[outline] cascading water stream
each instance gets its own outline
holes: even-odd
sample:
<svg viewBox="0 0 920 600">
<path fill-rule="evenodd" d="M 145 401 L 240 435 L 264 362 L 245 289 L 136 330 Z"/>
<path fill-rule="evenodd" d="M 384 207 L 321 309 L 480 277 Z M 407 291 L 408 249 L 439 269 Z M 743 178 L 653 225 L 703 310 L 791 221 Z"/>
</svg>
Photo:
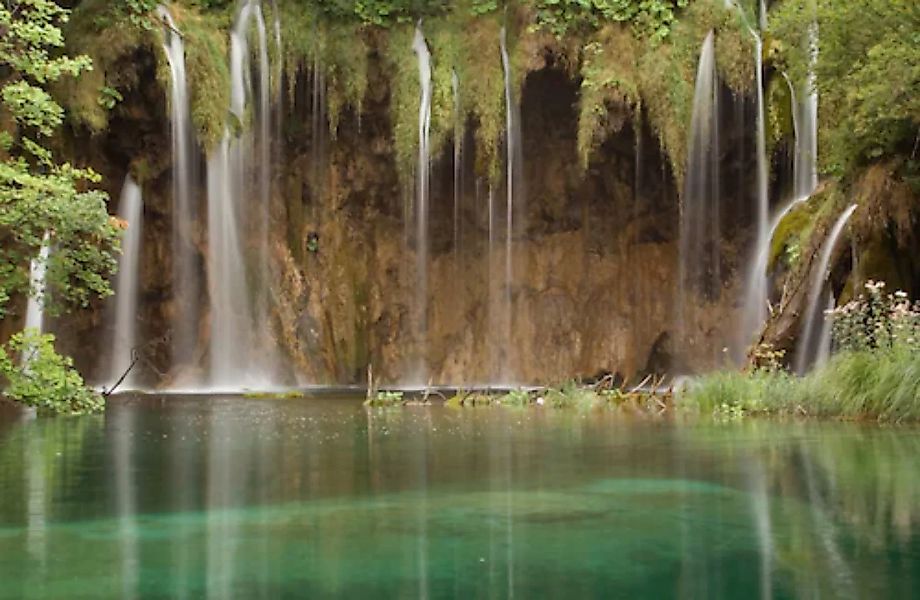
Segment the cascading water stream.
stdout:
<svg viewBox="0 0 920 600">
<path fill-rule="evenodd" d="M 211 317 L 211 343 L 210 384 L 217 389 L 238 389 L 244 387 L 263 387 L 271 384 L 271 373 L 276 364 L 274 347 L 270 334 L 267 296 L 259 295 L 253 303 L 253 289 L 268 293 L 268 215 L 270 195 L 270 144 L 269 67 L 266 30 L 260 2 L 248 0 L 241 7 L 230 36 L 231 95 L 230 109 L 240 123 L 246 125 L 250 107 L 258 121 L 255 135 L 248 129 L 237 139 L 226 130 L 221 144 L 208 159 L 208 252 Z M 257 35 L 259 62 L 259 94 L 253 95 L 250 58 L 249 33 L 254 20 Z M 245 231 L 254 231 L 259 245 L 255 253 L 255 264 L 248 262 L 243 242 Z M 246 200 L 255 197 L 255 203 Z"/>
<path fill-rule="evenodd" d="M 191 122 L 184 42 L 168 9 L 164 6 L 158 6 L 157 13 L 165 25 L 165 36 L 164 49 L 170 69 L 171 86 L 170 91 L 170 113 L 172 152 L 172 238 L 174 314 L 171 325 L 173 365 L 189 364 L 193 360 L 198 341 L 198 303 L 200 283 L 195 266 L 194 228 L 198 215 L 194 201 L 193 182 L 195 178 L 193 154 L 194 144 Z"/>
<path fill-rule="evenodd" d="M 751 342 L 754 335 L 767 319 L 768 286 L 767 271 L 769 265 L 772 240 L 785 217 L 797 207 L 808 200 L 808 196 L 795 198 L 774 216 L 770 223 L 764 243 L 758 246 L 756 255 L 752 264 L 747 281 L 745 293 L 742 329 L 742 335 L 738 347 L 740 351 L 738 361 L 743 360 L 743 352 Z"/>
<path fill-rule="evenodd" d="M 812 24 L 808 33 L 809 57 L 809 65 L 805 85 L 805 92 L 803 101 L 799 104 L 795 102 L 793 96 L 793 109 L 796 125 L 796 139 L 794 153 L 794 197 L 811 196 L 818 184 L 817 162 L 818 150 L 818 99 L 815 70 L 818 50 L 817 29 L 817 24 Z"/>
<path fill-rule="evenodd" d="M 264 290 L 268 287 L 266 278 L 269 271 L 269 230 L 271 182 L 270 178 L 271 160 L 271 114 L 270 81 L 271 69 L 269 59 L 267 32 L 261 5 L 255 4 L 253 11 L 257 32 L 259 64 L 259 87 L 256 108 L 258 120 L 257 145 L 259 152 L 257 172 L 259 196 L 258 227 L 260 243 L 259 248 L 259 276 L 262 280 L 260 288 Z M 266 294 L 260 294 L 259 299 L 259 322 L 268 323 L 268 307 Z"/>
<path fill-rule="evenodd" d="M 120 198 L 119 217 L 128 225 L 122 241 L 122 250 L 115 287 L 114 329 L 111 348 L 109 382 L 114 383 L 128 370 L 132 362 L 132 353 L 137 344 L 137 334 L 140 256 L 142 241 L 143 202 L 141 188 L 127 175 Z M 121 385 L 126 388 L 133 387 L 135 380 L 135 370 L 131 370 Z"/>
<path fill-rule="evenodd" d="M 818 184 L 817 159 L 818 100 L 814 84 L 814 68 L 817 50 L 816 27 L 812 27 L 809 32 L 809 42 L 811 50 L 806 99 L 800 104 L 796 99 L 795 86 L 784 72 L 790 91 L 795 142 L 793 168 L 793 198 L 772 221 L 766 235 L 758 238 L 755 256 L 747 277 L 741 332 L 738 346 L 740 359 L 744 350 L 767 319 L 768 289 L 767 272 L 770 246 L 777 227 L 785 215 L 812 195 Z"/>
<path fill-rule="evenodd" d="M 514 376 L 510 371 L 513 362 L 511 354 L 513 345 L 511 341 L 513 328 L 512 317 L 512 293 L 514 281 L 513 260 L 513 236 L 515 224 L 515 210 L 521 211 L 523 199 L 523 150 L 521 146 L 521 128 L 517 105 L 514 98 L 513 73 L 507 45 L 507 35 L 506 28 L 502 27 L 500 35 L 500 51 L 502 60 L 505 94 L 506 122 L 506 171 L 505 274 L 504 296 L 502 304 L 502 317 L 503 335 L 500 368 L 500 374 L 506 384 L 510 383 Z"/>
<path fill-rule="evenodd" d="M 817 342 L 820 338 L 819 319 L 824 322 L 824 315 L 819 315 L 819 307 L 824 296 L 823 291 L 828 275 L 829 263 L 839 239 L 847 223 L 858 206 L 854 203 L 837 219 L 827 239 L 822 247 L 817 266 L 813 273 L 807 298 L 807 306 L 796 351 L 795 366 L 796 373 L 803 374 L 812 366 L 818 354 Z"/>
<path fill-rule="evenodd" d="M 832 290 L 827 290 L 827 299 L 824 312 L 824 318 L 821 322 L 816 357 L 814 364 L 815 367 L 820 367 L 826 364 L 830 357 L 832 349 L 833 325 L 833 317 L 831 313 L 834 309 L 836 305 L 835 299 Z"/>
<path fill-rule="evenodd" d="M 422 384 L 427 384 L 427 365 L 428 261 L 429 250 L 428 244 L 430 173 L 430 151 L 429 146 L 431 118 L 432 83 L 431 57 L 422 29 L 417 25 L 412 48 L 417 57 L 420 88 L 420 98 L 418 128 L 418 160 L 416 170 L 416 260 L 415 319 L 415 336 L 419 344 L 419 356 L 418 375 Z"/>
<path fill-rule="evenodd" d="M 708 297 L 717 296 L 721 284 L 719 251 L 721 234 L 720 223 L 718 105 L 718 79 L 716 71 L 714 33 L 710 30 L 703 43 L 700 55 L 695 88 L 687 169 L 681 206 L 679 284 L 681 333 L 685 335 L 688 319 L 687 311 L 694 303 L 689 299 L 693 293 L 700 293 Z"/>
<path fill-rule="evenodd" d="M 755 40 L 755 66 L 757 101 L 757 115 L 756 120 L 757 136 L 756 140 L 757 162 L 757 233 L 753 255 L 756 256 L 760 249 L 769 245 L 770 239 L 768 228 L 769 199 L 768 182 L 768 169 L 766 153 L 765 112 L 763 70 L 763 51 L 762 38 L 752 28 L 751 33 Z M 757 314 L 759 323 L 765 322 L 766 316 L 766 300 L 758 303 Z M 757 274 L 757 278 L 766 278 L 766 273 Z M 764 279 L 762 290 L 766 293 L 766 283 Z"/>
<path fill-rule="evenodd" d="M 40 333 L 44 332 L 44 301 L 46 290 L 46 268 L 50 253 L 50 237 L 46 232 L 37 257 L 30 262 L 30 291 L 27 301 L 24 328 L 34 330 Z"/>
<path fill-rule="evenodd" d="M 455 254 L 459 252 L 460 238 L 460 206 L 462 191 L 463 119 L 461 112 L 460 81 L 455 69 L 451 77 L 455 121 L 454 126 L 453 180 L 454 205 L 453 210 L 453 246 Z"/>
</svg>

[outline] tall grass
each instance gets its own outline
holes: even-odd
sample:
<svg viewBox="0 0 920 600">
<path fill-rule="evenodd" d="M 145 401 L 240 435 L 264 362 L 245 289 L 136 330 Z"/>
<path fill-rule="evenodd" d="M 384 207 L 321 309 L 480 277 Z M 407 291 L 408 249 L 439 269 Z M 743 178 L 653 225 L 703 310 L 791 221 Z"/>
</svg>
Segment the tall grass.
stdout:
<svg viewBox="0 0 920 600">
<path fill-rule="evenodd" d="M 678 405 L 685 409 L 696 409 L 703 413 L 730 410 L 747 414 L 791 414 L 891 421 L 920 420 L 920 354 L 906 345 L 887 349 L 841 353 L 805 377 L 796 377 L 783 371 L 756 371 L 751 373 L 725 372 L 711 374 L 690 385 L 681 396 Z"/>
</svg>

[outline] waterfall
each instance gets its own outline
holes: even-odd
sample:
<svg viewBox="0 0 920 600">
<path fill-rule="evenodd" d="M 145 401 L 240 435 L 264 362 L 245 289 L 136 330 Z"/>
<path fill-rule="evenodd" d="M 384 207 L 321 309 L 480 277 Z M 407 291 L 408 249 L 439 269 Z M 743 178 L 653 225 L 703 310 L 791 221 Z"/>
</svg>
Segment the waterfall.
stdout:
<svg viewBox="0 0 920 600">
<path fill-rule="evenodd" d="M 808 200 L 807 196 L 794 198 L 772 218 L 768 228 L 768 232 L 763 241 L 756 249 L 756 253 L 747 277 L 743 309 L 741 335 L 738 345 L 739 354 L 737 358 L 740 363 L 744 358 L 744 352 L 766 320 L 767 316 L 768 290 L 767 272 L 773 238 L 779 226 L 785 217 L 794 209 Z"/>
<path fill-rule="evenodd" d="M 824 312 L 824 317 L 821 322 L 821 326 L 818 338 L 818 343 L 814 367 L 820 367 L 826 364 L 830 357 L 832 348 L 833 326 L 833 317 L 831 313 L 836 305 L 833 292 L 830 288 L 827 292 L 827 299 Z"/>
<path fill-rule="evenodd" d="M 269 219 L 271 188 L 271 139 L 270 72 L 267 31 L 260 1 L 248 0 L 242 4 L 230 36 L 231 93 L 230 110 L 245 129 L 239 137 L 232 137 L 228 128 L 220 145 L 209 157 L 207 165 L 209 290 L 211 315 L 210 384 L 220 389 L 238 389 L 242 387 L 264 387 L 271 383 L 271 375 L 277 363 L 270 325 L 269 306 Z M 256 29 L 258 65 L 258 90 L 254 94 L 249 36 L 253 23 Z M 255 252 L 249 252 L 243 240 L 255 240 Z M 251 113 L 255 120 L 255 131 L 246 127 Z"/>
<path fill-rule="evenodd" d="M 427 345 L 428 281 L 428 254 L 429 200 L 430 182 L 429 175 L 430 153 L 429 144 L 431 117 L 432 85 L 431 56 L 424 35 L 417 25 L 412 48 L 418 59 L 418 70 L 420 87 L 418 158 L 416 178 L 416 244 L 415 335 L 419 345 L 419 373 L 422 384 L 426 384 L 427 370 L 426 359 Z"/>
<path fill-rule="evenodd" d="M 770 244 L 768 225 L 769 202 L 768 179 L 768 169 L 766 151 L 765 114 L 763 68 L 763 55 L 762 37 L 751 29 L 751 33 L 755 40 L 755 65 L 757 104 L 756 126 L 757 130 L 756 146 L 757 156 L 757 233 L 754 250 L 754 257 L 763 248 Z M 766 281 L 763 281 L 763 289 L 764 295 L 758 303 L 757 311 L 758 323 L 766 321 Z M 766 278 L 765 272 L 757 275 L 758 278 Z"/>
<path fill-rule="evenodd" d="M 510 383 L 512 359 L 512 290 L 514 281 L 513 264 L 513 241 L 515 202 L 519 212 L 522 208 L 523 194 L 523 150 L 521 146 L 521 128 L 517 105 L 514 98 L 513 87 L 513 75 L 507 45 L 506 27 L 502 27 L 500 35 L 500 48 L 504 77 L 506 120 L 506 183 L 505 280 L 502 312 L 503 328 L 501 376 L 505 379 L 504 383 Z"/>
<path fill-rule="evenodd" d="M 50 243 L 49 234 L 45 233 L 38 256 L 30 262 L 30 289 L 27 304 L 24 329 L 32 329 L 40 333 L 44 332 L 44 300 L 46 292 L 46 269 L 50 251 Z"/>
<path fill-rule="evenodd" d="M 248 360 L 252 342 L 250 328 L 251 312 L 245 267 L 239 236 L 238 211 L 238 192 L 241 185 L 241 169 L 242 158 L 240 149 L 226 134 L 220 145 L 209 158 L 207 166 L 208 216 L 209 245 L 208 250 L 211 320 L 211 357 L 210 372 L 211 384 L 217 387 L 232 387 L 241 386 L 251 382 L 250 369 L 255 366 Z"/>
<path fill-rule="evenodd" d="M 264 278 L 268 272 L 269 241 L 268 237 L 269 225 L 270 202 L 271 136 L 270 68 L 266 27 L 260 4 L 256 4 L 253 11 L 257 30 L 259 65 L 259 91 L 256 109 L 258 120 L 258 133 L 257 144 L 259 151 L 257 170 L 258 174 L 259 206 L 258 224 L 260 241 L 259 252 L 259 274 Z M 267 305 L 263 294 L 260 298 L 261 322 L 267 323 Z"/>
<path fill-rule="evenodd" d="M 172 149 L 172 230 L 173 290 L 175 309 L 171 325 L 172 335 L 173 365 L 189 364 L 193 359 L 198 341 L 198 303 L 200 283 L 195 266 L 194 225 L 197 219 L 197 211 L 194 201 L 193 182 L 195 178 L 193 154 L 194 142 L 192 134 L 184 42 L 168 9 L 162 5 L 157 8 L 157 14 L 166 26 L 164 48 L 170 70 L 171 83 L 170 96 L 170 114 Z"/>
<path fill-rule="evenodd" d="M 140 258 L 142 239 L 143 204 L 141 189 L 128 174 L 125 180 L 120 200 L 119 216 L 128 226 L 123 238 L 114 298 L 115 308 L 110 363 L 109 382 L 114 383 L 128 370 L 132 361 L 132 354 L 137 342 L 137 332 Z M 123 383 L 124 388 L 134 386 L 135 371 L 131 370 Z"/>
<path fill-rule="evenodd" d="M 816 188 L 818 183 L 817 164 L 818 142 L 818 98 L 815 77 L 815 66 L 817 59 L 817 25 L 813 23 L 808 32 L 809 58 L 809 65 L 805 85 L 804 99 L 800 104 L 796 102 L 793 94 L 793 111 L 796 127 L 796 136 L 794 154 L 794 197 L 810 196 Z"/>
<path fill-rule="evenodd" d="M 710 31 L 703 42 L 698 65 L 694 97 L 689 148 L 680 222 L 680 304 L 681 328 L 685 330 L 687 325 L 686 310 L 695 303 L 688 299 L 694 291 L 708 297 L 717 297 L 721 286 L 720 246 L 721 242 L 720 209 L 718 83 L 715 60 L 714 32 Z"/>
<path fill-rule="evenodd" d="M 463 117 L 461 113 L 460 82 L 455 69 L 451 76 L 451 81 L 453 97 L 453 106 L 455 115 L 454 134 L 453 175 L 453 193 L 454 197 L 453 216 L 453 244 L 454 252 L 457 253 L 459 248 L 460 229 L 460 206 L 462 191 L 462 181 Z"/>
<path fill-rule="evenodd" d="M 819 326 L 819 307 L 823 296 L 822 291 L 828 276 L 829 263 L 837 243 L 848 221 L 858 206 L 854 203 L 838 218 L 821 249 L 817 266 L 812 275 L 807 300 L 807 308 L 805 312 L 795 359 L 795 371 L 799 374 L 803 374 L 814 362 L 818 354 L 815 336 L 816 330 Z M 822 314 L 820 315 L 821 322 L 825 321 Z"/>
<path fill-rule="evenodd" d="M 743 360 L 746 348 L 752 341 L 754 335 L 767 319 L 768 285 L 766 269 L 772 237 L 781 219 L 805 196 L 795 195 L 792 202 L 781 210 L 771 222 L 769 215 L 768 167 L 766 154 L 765 109 L 763 69 L 763 41 L 761 35 L 748 24 L 748 29 L 755 43 L 755 71 L 757 102 L 756 129 L 757 172 L 756 235 L 746 278 L 745 292 L 740 331 L 735 354 L 738 361 Z M 759 4 L 759 25 L 762 32 L 767 26 L 767 10 L 765 2 L 761 0 Z M 726 5 L 734 4 L 729 0 Z"/>
</svg>

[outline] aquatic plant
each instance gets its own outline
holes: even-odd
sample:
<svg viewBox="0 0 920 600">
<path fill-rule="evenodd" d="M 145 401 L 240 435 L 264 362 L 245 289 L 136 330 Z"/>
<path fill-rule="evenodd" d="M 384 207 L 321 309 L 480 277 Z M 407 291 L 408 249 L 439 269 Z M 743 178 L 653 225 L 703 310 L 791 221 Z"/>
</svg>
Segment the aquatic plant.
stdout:
<svg viewBox="0 0 920 600">
<path fill-rule="evenodd" d="M 365 402 L 365 406 L 372 407 L 388 407 L 401 406 L 406 404 L 404 392 L 398 391 L 394 391 L 380 390 L 374 395 L 368 398 Z"/>
</svg>

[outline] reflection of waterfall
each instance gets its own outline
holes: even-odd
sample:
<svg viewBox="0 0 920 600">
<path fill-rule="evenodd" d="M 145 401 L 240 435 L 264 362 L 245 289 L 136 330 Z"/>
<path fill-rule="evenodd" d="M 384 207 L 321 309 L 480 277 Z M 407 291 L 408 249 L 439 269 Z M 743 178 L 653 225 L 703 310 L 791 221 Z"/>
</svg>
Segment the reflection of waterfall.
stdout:
<svg viewBox="0 0 920 600">
<path fill-rule="evenodd" d="M 813 525 L 824 548 L 829 562 L 832 568 L 830 580 L 834 586 L 835 598 L 847 598 L 854 597 L 852 573 L 838 545 L 836 529 L 833 523 L 826 513 L 825 505 L 817 486 L 811 454 L 802 444 L 800 450 L 805 473 L 809 504 L 811 508 Z"/>
<path fill-rule="evenodd" d="M 115 305 L 114 328 L 111 348 L 109 382 L 114 383 L 127 371 L 132 361 L 132 354 L 137 342 L 137 335 L 140 257 L 141 248 L 143 207 L 141 189 L 130 176 L 126 177 L 120 201 L 119 216 L 127 225 L 127 229 L 122 240 L 122 253 L 120 258 L 114 298 Z M 131 370 L 122 384 L 126 387 L 133 386 L 135 378 L 135 370 Z"/>
<path fill-rule="evenodd" d="M 46 294 L 46 271 L 47 263 L 50 253 L 50 236 L 46 233 L 43 238 L 42 244 L 37 257 L 30 262 L 30 289 L 27 304 L 24 329 L 31 329 L 41 333 L 44 326 L 44 305 Z"/>
<path fill-rule="evenodd" d="M 138 547 L 139 543 L 136 518 L 137 510 L 137 486 L 133 473 L 134 462 L 133 449 L 133 442 L 135 434 L 134 419 L 134 409 L 128 406 L 120 406 L 111 412 L 110 423 L 112 439 L 111 449 L 114 468 L 116 507 L 118 522 L 119 544 L 119 552 L 121 563 L 121 592 L 120 597 L 125 599 L 138 597 L 140 562 Z"/>
<path fill-rule="evenodd" d="M 416 177 L 415 223 L 416 227 L 416 279 L 414 307 L 415 311 L 413 334 L 418 343 L 419 353 L 417 378 L 422 385 L 427 384 L 428 291 L 428 256 L 429 198 L 430 184 L 429 171 L 430 157 L 429 144 L 431 117 L 432 85 L 431 56 L 422 31 L 417 26 L 412 48 L 417 57 L 420 93 L 418 132 L 418 158 Z"/>
<path fill-rule="evenodd" d="M 206 499 L 209 510 L 206 516 L 206 545 L 207 565 L 205 574 L 207 598 L 222 599 L 234 597 L 233 586 L 236 571 L 237 553 L 236 537 L 239 527 L 239 518 L 230 508 L 241 499 L 239 485 L 244 479 L 243 464 L 239 464 L 234 458 L 231 430 L 232 416 L 220 409 L 215 409 L 214 416 L 208 438 L 207 451 L 207 480 Z M 243 457 L 247 457 L 251 449 L 247 448 Z"/>
<path fill-rule="evenodd" d="M 825 320 L 823 315 L 819 316 L 821 301 L 825 296 L 822 294 L 828 274 L 829 264 L 837 243 L 848 221 L 858 206 L 854 204 L 840 215 L 823 245 L 818 260 L 816 267 L 813 271 L 807 298 L 807 308 L 803 318 L 799 344 L 796 350 L 795 369 L 796 373 L 803 374 L 814 363 L 818 353 L 818 341 L 822 333 L 817 330 Z"/>
<path fill-rule="evenodd" d="M 168 9 L 161 5 L 156 11 L 166 26 L 164 32 L 165 37 L 164 50 L 169 66 L 171 82 L 170 97 L 170 116 L 172 147 L 172 249 L 174 312 L 171 324 L 173 365 L 180 367 L 194 362 L 198 341 L 199 299 L 200 282 L 195 263 L 196 224 L 198 213 L 194 199 L 193 184 L 195 177 L 194 143 L 191 123 L 185 52 L 183 39 Z"/>
<path fill-rule="evenodd" d="M 688 311 L 696 302 L 690 299 L 695 292 L 711 299 L 719 296 L 721 284 L 720 247 L 721 243 L 719 177 L 719 143 L 718 78 L 716 72 L 714 34 L 711 30 L 706 37 L 700 53 L 694 97 L 686 176 L 681 206 L 680 243 L 679 305 L 682 334 L 686 335 L 689 318 Z"/>
<path fill-rule="evenodd" d="M 48 508 L 48 495 L 45 467 L 46 454 L 44 428 L 33 427 L 26 438 L 24 451 L 24 479 L 26 499 L 25 503 L 27 532 L 26 537 L 26 551 L 31 565 L 36 566 L 40 575 L 36 580 L 43 583 L 48 561 L 48 525 L 46 512 Z"/>
<path fill-rule="evenodd" d="M 767 490 L 766 477 L 762 464 L 756 460 L 752 468 L 748 470 L 751 481 L 752 504 L 759 547 L 761 562 L 760 582 L 761 586 L 761 598 L 767 600 L 773 597 L 772 589 L 774 545 L 770 512 L 769 496 Z"/>
</svg>

